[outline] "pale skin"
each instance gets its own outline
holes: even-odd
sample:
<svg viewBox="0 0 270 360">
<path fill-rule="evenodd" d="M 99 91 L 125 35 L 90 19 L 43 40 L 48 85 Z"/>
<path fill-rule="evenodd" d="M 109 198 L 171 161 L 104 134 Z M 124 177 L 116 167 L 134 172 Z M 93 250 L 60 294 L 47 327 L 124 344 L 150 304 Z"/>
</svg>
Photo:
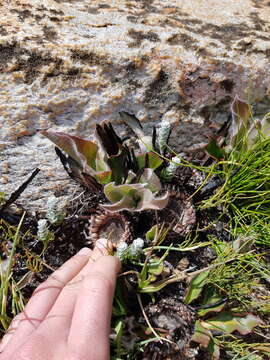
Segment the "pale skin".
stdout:
<svg viewBox="0 0 270 360">
<path fill-rule="evenodd" d="M 49 278 L 36 289 L 23 312 L 14 318 L 7 333 L 3 338 L 0 347 L 0 360 L 109 360 L 109 338 L 112 304 L 117 274 L 120 268 L 119 258 L 108 255 L 107 248 L 104 243 L 100 243 L 92 250 L 84 248 L 52 274 Z"/>
</svg>

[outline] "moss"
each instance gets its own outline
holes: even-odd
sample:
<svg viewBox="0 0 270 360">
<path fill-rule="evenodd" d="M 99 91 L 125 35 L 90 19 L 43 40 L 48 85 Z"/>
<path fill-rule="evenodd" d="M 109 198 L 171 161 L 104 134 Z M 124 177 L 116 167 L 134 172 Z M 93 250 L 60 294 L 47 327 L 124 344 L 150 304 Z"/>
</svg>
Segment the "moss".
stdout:
<svg viewBox="0 0 270 360">
<path fill-rule="evenodd" d="M 11 42 L 13 43 L 0 44 L 0 56 L 1 60 L 0 67 L 0 72 L 2 72 L 5 66 L 9 61 L 13 59 L 15 55 L 19 52 L 19 47 L 17 43 L 15 42 Z"/>
<path fill-rule="evenodd" d="M 107 58 L 109 57 L 102 56 L 98 54 L 93 52 L 94 51 L 83 50 L 75 49 L 77 50 L 72 49 L 71 52 L 71 58 L 77 61 L 79 60 L 80 61 L 89 65 L 110 65 L 111 63 L 111 61 Z"/>
<path fill-rule="evenodd" d="M 159 36 L 155 33 L 151 31 L 145 32 L 141 31 L 137 31 L 133 29 L 130 29 L 128 32 L 128 36 L 130 36 L 135 41 L 130 44 L 130 47 L 136 47 L 140 46 L 143 40 L 148 40 L 152 42 L 156 42 L 160 41 L 160 40 Z"/>
<path fill-rule="evenodd" d="M 43 30 L 44 38 L 48 40 L 49 41 L 55 40 L 57 37 L 57 33 L 52 26 L 43 26 Z"/>
<path fill-rule="evenodd" d="M 87 7 L 87 10 L 86 11 L 91 14 L 98 14 L 98 12 L 99 12 L 97 7 Z"/>
<path fill-rule="evenodd" d="M 62 19 L 58 17 L 54 16 L 48 18 L 53 22 L 60 22 Z"/>
<path fill-rule="evenodd" d="M 168 74 L 166 74 L 164 70 L 161 70 L 158 75 L 156 79 L 149 85 L 145 93 L 145 96 L 144 101 L 147 103 L 155 102 L 159 101 L 158 99 L 163 96 L 162 94 L 164 90 L 168 88 Z"/>
<path fill-rule="evenodd" d="M 226 79 L 220 82 L 220 84 L 221 88 L 225 89 L 228 92 L 232 92 L 233 89 L 235 85 L 236 84 L 232 81 L 234 80 Z"/>
<path fill-rule="evenodd" d="M 50 9 L 49 10 L 52 14 L 59 15 L 64 15 L 64 12 L 62 10 Z"/>
<path fill-rule="evenodd" d="M 20 59 L 17 64 L 17 70 L 22 70 L 26 73 L 25 74 L 24 78 L 26 83 L 31 84 L 35 79 L 39 73 L 39 69 L 43 66 L 48 64 L 58 62 L 56 63 L 61 64 L 62 60 L 53 58 L 50 54 L 44 54 L 44 55 L 38 52 L 31 52 L 27 60 L 24 60 Z"/>
<path fill-rule="evenodd" d="M 5 36 L 9 34 L 8 33 L 4 27 L 4 26 L 1 25 L 0 28 L 0 34 L 1 36 Z"/>
<path fill-rule="evenodd" d="M 0 55 L 1 59 L 0 72 L 4 72 L 9 63 L 15 58 L 15 63 L 12 71 L 24 71 L 24 83 L 31 84 L 36 78 L 39 75 L 41 67 L 48 64 L 55 64 L 55 66 L 58 70 L 63 61 L 57 57 L 53 57 L 48 53 L 43 53 L 36 51 L 31 51 L 27 49 L 23 48 L 16 42 L 1 44 L 0 47 Z"/>
<path fill-rule="evenodd" d="M 25 21 L 25 19 L 30 17 L 34 15 L 28 10 L 27 9 L 23 10 L 12 9 L 11 12 L 16 13 L 20 21 L 23 22 Z"/>
<path fill-rule="evenodd" d="M 105 8 L 110 8 L 112 7 L 108 4 L 102 3 L 104 4 L 99 4 L 98 7 L 102 9 L 104 8 L 107 9 Z"/>
<path fill-rule="evenodd" d="M 197 42 L 195 39 L 190 36 L 186 34 L 184 34 L 176 33 L 178 34 L 174 34 L 167 39 L 167 42 L 171 45 L 182 45 L 186 48 L 190 49 L 196 47 L 197 43 Z"/>
<path fill-rule="evenodd" d="M 260 18 L 257 12 L 251 12 L 249 18 L 250 16 L 250 18 L 254 25 L 254 29 L 258 31 L 264 31 L 263 26 L 268 25 L 267 22 Z"/>
</svg>

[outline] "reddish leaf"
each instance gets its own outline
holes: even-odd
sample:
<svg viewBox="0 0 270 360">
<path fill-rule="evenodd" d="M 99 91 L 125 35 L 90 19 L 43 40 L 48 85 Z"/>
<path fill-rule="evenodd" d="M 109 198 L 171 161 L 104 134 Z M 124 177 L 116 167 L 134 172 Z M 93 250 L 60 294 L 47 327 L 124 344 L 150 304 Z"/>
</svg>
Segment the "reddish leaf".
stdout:
<svg viewBox="0 0 270 360">
<path fill-rule="evenodd" d="M 210 340 L 212 337 L 212 335 L 210 331 L 205 328 L 201 325 L 201 321 L 197 320 L 195 324 L 194 335 L 193 333 L 192 340 L 200 344 L 204 347 L 207 348 Z"/>
<path fill-rule="evenodd" d="M 248 123 L 251 114 L 249 105 L 237 96 L 236 96 L 231 106 L 232 116 L 232 123 L 230 131 L 230 144 L 232 148 L 245 149 L 247 145 Z"/>
<path fill-rule="evenodd" d="M 223 312 L 214 317 L 211 318 L 206 321 L 202 321 L 201 324 L 205 329 L 217 331 L 228 334 L 232 333 L 235 331 L 237 331 L 243 335 L 249 334 L 253 329 L 255 327 L 263 324 L 262 320 L 252 314 L 246 314 L 248 315 L 241 314 L 237 314 L 229 311 L 227 312 Z"/>
<path fill-rule="evenodd" d="M 239 125 L 240 123 L 240 119 L 243 123 L 247 123 L 248 119 L 249 119 L 251 114 L 249 105 L 244 101 L 242 100 L 237 96 L 236 95 L 231 106 L 231 108 L 232 114 L 236 122 L 237 121 Z"/>
<path fill-rule="evenodd" d="M 41 130 L 40 133 L 46 137 L 62 150 L 64 151 L 72 158 L 82 167 L 83 171 L 87 171 L 86 170 L 87 165 L 94 169 L 95 169 L 95 162 L 98 149 L 98 146 L 90 140 L 85 140 L 81 138 L 76 136 L 72 136 L 65 133 L 51 130 Z"/>
<path fill-rule="evenodd" d="M 101 184 L 105 184 L 109 183 L 112 179 L 112 172 L 110 171 L 105 171 L 97 173 L 95 175 L 96 180 Z"/>
<path fill-rule="evenodd" d="M 207 349 L 212 356 L 212 360 L 218 360 L 220 357 L 220 352 L 218 342 L 213 336 L 210 331 L 206 329 L 202 326 L 200 321 L 198 319 L 195 324 L 195 331 L 192 337 L 192 340 L 198 343 L 203 347 Z"/>
</svg>

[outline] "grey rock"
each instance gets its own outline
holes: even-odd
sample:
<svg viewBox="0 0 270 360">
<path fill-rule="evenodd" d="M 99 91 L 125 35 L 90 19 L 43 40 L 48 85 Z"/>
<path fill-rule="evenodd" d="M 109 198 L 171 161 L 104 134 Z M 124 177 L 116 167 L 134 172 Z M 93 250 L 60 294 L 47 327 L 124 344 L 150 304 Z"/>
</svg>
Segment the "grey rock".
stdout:
<svg viewBox="0 0 270 360">
<path fill-rule="evenodd" d="M 68 199 L 74 188 L 72 181 L 68 179 L 55 155 L 52 144 L 38 134 L 37 129 L 52 128 L 90 138 L 95 124 L 105 120 L 113 121 L 124 132 L 118 114 L 121 109 L 135 114 L 145 125 L 149 133 L 153 124 L 165 118 L 174 125 L 172 141 L 177 149 L 181 150 L 206 141 L 206 136 L 220 126 L 228 118 L 230 102 L 236 94 L 256 105 L 254 109 L 256 116 L 269 111 L 270 79 L 269 65 L 270 45 L 269 33 L 270 13 L 270 2 L 262 0 L 228 0 L 224 2 L 213 0 L 128 0 L 103 1 L 69 0 L 12 0 L 1 2 L 0 7 L 0 172 L 0 190 L 9 193 L 18 187 L 35 167 L 40 167 L 43 171 L 27 190 L 20 200 L 27 209 L 42 209 L 48 196 L 54 193 L 58 196 L 66 194 Z"/>
</svg>

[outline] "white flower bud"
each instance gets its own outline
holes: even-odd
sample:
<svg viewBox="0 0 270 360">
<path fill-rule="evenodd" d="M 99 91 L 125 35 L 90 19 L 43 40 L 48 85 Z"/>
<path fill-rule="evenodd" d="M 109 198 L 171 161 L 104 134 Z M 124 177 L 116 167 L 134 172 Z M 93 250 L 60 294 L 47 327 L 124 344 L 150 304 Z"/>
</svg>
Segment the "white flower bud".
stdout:
<svg viewBox="0 0 270 360">
<path fill-rule="evenodd" d="M 39 220 L 38 221 L 38 227 L 37 236 L 38 240 L 45 242 L 46 242 L 47 238 L 48 238 L 49 232 L 47 224 L 47 220 L 45 219 L 41 219 Z"/>
<path fill-rule="evenodd" d="M 116 254 L 120 259 L 121 260 L 122 260 L 126 257 L 127 253 L 128 246 L 127 243 L 123 242 L 121 242 L 117 245 L 117 249 Z"/>
<path fill-rule="evenodd" d="M 181 159 L 177 157 L 173 157 L 171 160 L 170 164 L 168 166 L 165 170 L 164 173 L 166 177 L 171 178 L 174 176 L 177 169 L 181 163 Z"/>
<path fill-rule="evenodd" d="M 163 121 L 160 123 L 160 127 L 158 131 L 157 141 L 159 148 L 159 149 L 162 154 L 167 145 L 168 138 L 170 133 L 171 127 L 170 123 L 167 121 Z"/>
<path fill-rule="evenodd" d="M 63 219 L 63 215 L 58 211 L 58 199 L 54 196 L 52 196 L 48 198 L 47 203 L 47 208 L 46 217 L 49 221 L 51 224 L 55 224 Z"/>
<path fill-rule="evenodd" d="M 136 257 L 140 254 L 142 249 L 144 245 L 144 240 L 140 238 L 136 238 L 130 246 L 128 251 L 130 256 L 132 257 Z"/>
<path fill-rule="evenodd" d="M 137 248 L 141 248 L 142 249 L 144 245 L 144 240 L 142 238 L 138 238 L 133 241 L 133 245 Z"/>
</svg>

